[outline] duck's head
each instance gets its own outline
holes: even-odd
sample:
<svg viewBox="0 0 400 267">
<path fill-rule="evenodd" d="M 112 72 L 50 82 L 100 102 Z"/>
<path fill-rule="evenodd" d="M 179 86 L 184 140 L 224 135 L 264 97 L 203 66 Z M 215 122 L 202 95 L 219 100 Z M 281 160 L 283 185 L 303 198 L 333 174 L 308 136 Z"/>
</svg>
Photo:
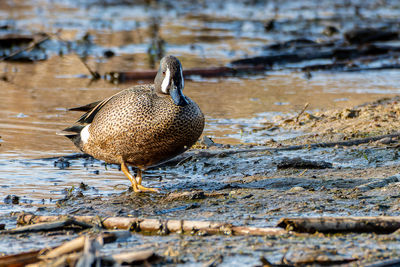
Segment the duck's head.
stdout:
<svg viewBox="0 0 400 267">
<path fill-rule="evenodd" d="M 162 58 L 160 62 L 160 66 L 154 82 L 155 86 L 155 90 L 157 94 L 166 95 L 170 95 L 175 105 L 180 106 L 185 106 L 189 103 L 182 91 L 184 87 L 184 80 L 183 75 L 182 66 L 180 62 L 176 57 L 170 55 Z"/>
</svg>

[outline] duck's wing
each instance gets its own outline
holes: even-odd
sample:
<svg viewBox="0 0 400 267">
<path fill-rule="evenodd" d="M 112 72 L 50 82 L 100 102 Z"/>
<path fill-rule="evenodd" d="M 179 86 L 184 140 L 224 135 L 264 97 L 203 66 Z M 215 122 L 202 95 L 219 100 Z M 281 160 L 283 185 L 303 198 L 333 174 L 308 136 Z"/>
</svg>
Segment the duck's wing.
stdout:
<svg viewBox="0 0 400 267">
<path fill-rule="evenodd" d="M 102 108 L 105 105 L 113 98 L 118 95 L 124 91 L 122 91 L 115 94 L 101 101 L 94 102 L 80 107 L 68 109 L 70 110 L 87 112 L 81 116 L 77 121 L 79 123 L 84 124 L 88 123 L 92 123 L 93 120 L 95 116 Z"/>
</svg>

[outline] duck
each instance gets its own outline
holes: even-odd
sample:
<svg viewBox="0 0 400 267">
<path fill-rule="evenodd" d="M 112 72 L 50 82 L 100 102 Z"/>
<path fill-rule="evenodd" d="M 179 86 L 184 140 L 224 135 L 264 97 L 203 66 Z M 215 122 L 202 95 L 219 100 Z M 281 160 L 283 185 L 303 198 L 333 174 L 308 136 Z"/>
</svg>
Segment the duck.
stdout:
<svg viewBox="0 0 400 267">
<path fill-rule="evenodd" d="M 174 56 L 170 55 L 162 58 L 153 84 L 137 85 L 121 91 L 103 100 L 84 105 L 70 110 L 85 112 L 74 125 L 63 130 L 63 135 L 70 139 L 79 150 L 107 163 L 121 165 L 121 170 L 130 181 L 134 192 L 160 192 L 155 188 L 150 188 L 142 186 L 142 173 L 147 169 L 165 162 L 186 151 L 198 140 L 203 131 L 205 122 L 204 115 L 198 105 L 188 97 L 183 94 L 184 82 L 182 63 Z M 128 166 L 133 166 L 137 168 L 137 173 L 134 177 L 129 170 Z"/>
</svg>

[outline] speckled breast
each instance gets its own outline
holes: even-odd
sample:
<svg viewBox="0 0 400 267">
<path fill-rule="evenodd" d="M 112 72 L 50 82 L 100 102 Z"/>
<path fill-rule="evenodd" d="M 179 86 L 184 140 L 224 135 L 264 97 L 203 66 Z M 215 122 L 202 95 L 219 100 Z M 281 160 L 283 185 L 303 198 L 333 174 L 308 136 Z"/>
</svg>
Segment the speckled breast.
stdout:
<svg viewBox="0 0 400 267">
<path fill-rule="evenodd" d="M 182 107 L 175 105 L 169 96 L 161 97 L 151 93 L 147 90 L 142 90 L 128 91 L 120 95 L 115 99 L 113 99 L 102 108 L 93 120 L 89 130 L 91 138 L 83 147 L 84 151 L 100 159 L 110 163 L 120 163 L 121 159 L 137 167 L 144 168 L 158 164 L 167 160 L 183 152 L 192 146 L 200 136 L 204 127 L 204 116 L 197 104 L 188 98 L 189 104 Z"/>
</svg>

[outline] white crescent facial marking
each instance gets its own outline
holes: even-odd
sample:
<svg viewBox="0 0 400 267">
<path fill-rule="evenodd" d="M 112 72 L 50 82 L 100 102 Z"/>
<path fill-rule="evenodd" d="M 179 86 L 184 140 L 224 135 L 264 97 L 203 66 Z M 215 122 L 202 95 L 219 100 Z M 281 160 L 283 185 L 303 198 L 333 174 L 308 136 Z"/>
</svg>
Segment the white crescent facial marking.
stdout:
<svg viewBox="0 0 400 267">
<path fill-rule="evenodd" d="M 161 91 L 166 94 L 168 94 L 167 88 L 168 88 L 170 81 L 170 72 L 169 68 L 167 68 L 165 76 L 161 86 Z"/>
<path fill-rule="evenodd" d="M 80 133 L 80 136 L 83 143 L 84 144 L 88 142 L 90 135 L 89 130 L 90 124 L 88 124 L 88 125 L 84 127 Z"/>
<path fill-rule="evenodd" d="M 181 81 L 182 89 L 184 88 L 184 80 L 182 68 L 180 65 L 180 71 L 182 82 Z"/>
</svg>

